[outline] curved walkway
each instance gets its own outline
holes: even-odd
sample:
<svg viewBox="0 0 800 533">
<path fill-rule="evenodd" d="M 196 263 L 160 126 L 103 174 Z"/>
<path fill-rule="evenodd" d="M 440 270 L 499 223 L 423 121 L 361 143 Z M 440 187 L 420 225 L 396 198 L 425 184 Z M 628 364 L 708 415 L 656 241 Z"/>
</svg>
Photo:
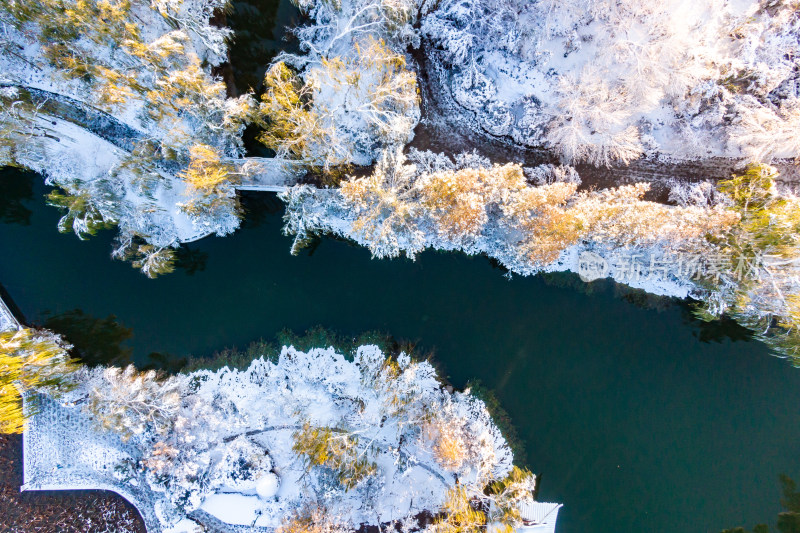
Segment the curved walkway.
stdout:
<svg viewBox="0 0 800 533">
<path fill-rule="evenodd" d="M 149 134 L 124 123 L 112 115 L 71 97 L 41 89 L 14 84 L 0 83 L 0 88 L 14 88 L 26 100 L 38 108 L 39 112 L 74 124 L 129 153 L 133 152 L 139 144 L 147 138 Z M 302 170 L 295 162 L 287 160 L 251 157 L 229 160 L 241 171 L 247 171 L 249 177 L 235 188 L 243 190 L 270 191 L 279 192 L 297 183 L 302 174 Z M 181 169 L 181 165 L 174 161 L 158 160 L 157 164 L 164 170 L 173 175 Z"/>
<path fill-rule="evenodd" d="M 70 122 L 90 132 L 127 152 L 132 152 L 145 137 L 145 133 L 121 122 L 112 115 L 67 96 L 40 89 L 14 84 L 0 84 L 0 88 L 12 88 L 17 90 L 22 97 L 38 108 L 39 112 Z"/>
</svg>

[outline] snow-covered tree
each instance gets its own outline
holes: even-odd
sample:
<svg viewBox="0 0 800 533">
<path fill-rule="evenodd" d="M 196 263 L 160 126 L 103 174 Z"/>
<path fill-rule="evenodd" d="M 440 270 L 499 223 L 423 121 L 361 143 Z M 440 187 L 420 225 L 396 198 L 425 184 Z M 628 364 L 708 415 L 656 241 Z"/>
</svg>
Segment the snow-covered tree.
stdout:
<svg viewBox="0 0 800 533">
<path fill-rule="evenodd" d="M 37 394 L 45 394 L 56 397 L 73 385 L 72 376 L 77 369 L 77 363 L 69 357 L 68 350 L 72 347 L 65 343 L 61 337 L 46 330 L 36 330 L 27 328 L 18 331 L 0 332 L 0 433 L 21 433 L 25 427 L 26 418 L 36 411 Z M 23 399 L 20 392 L 28 394 L 26 410 L 23 410 Z"/>
<path fill-rule="evenodd" d="M 743 172 L 720 184 L 720 189 L 728 198 L 741 217 L 741 222 L 715 242 L 716 253 L 725 266 L 705 281 L 710 292 L 702 305 L 701 318 L 712 319 L 725 312 L 753 330 L 766 342 L 777 349 L 779 354 L 789 357 L 794 366 L 800 364 L 800 299 L 797 282 L 800 252 L 800 201 L 797 197 L 778 195 L 775 183 L 776 169 L 767 165 L 752 165 Z"/>
<path fill-rule="evenodd" d="M 333 471 L 338 482 L 347 490 L 351 490 L 368 478 L 377 474 L 377 466 L 369 460 L 359 448 L 359 437 L 346 431 L 335 431 L 329 428 L 318 428 L 305 423 L 301 429 L 294 433 L 293 438 L 294 442 L 292 450 L 304 459 L 309 467 L 323 467 Z"/>
<path fill-rule="evenodd" d="M 325 171 L 350 163 L 367 164 L 375 158 L 375 145 L 385 146 L 402 145 L 408 141 L 419 118 L 416 78 L 406 67 L 404 57 L 388 48 L 384 42 L 369 35 L 352 44 L 352 49 L 345 55 L 320 57 L 310 63 L 297 75 L 283 62 L 275 63 L 267 73 L 261 111 L 265 121 L 265 131 L 261 137 L 262 142 L 277 152 L 279 157 L 298 159 L 310 167 L 320 167 Z"/>
<path fill-rule="evenodd" d="M 402 520 L 409 526 L 422 511 L 435 515 L 445 509 L 446 493 L 459 485 L 478 495 L 490 484 L 505 479 L 512 470 L 512 453 L 483 403 L 468 392 L 454 393 L 443 388 L 429 362 L 416 362 L 405 354 L 389 358 L 374 346 L 361 346 L 348 358 L 331 348 L 301 352 L 285 346 L 276 360 L 257 359 L 245 370 L 200 371 L 166 378 L 151 372 L 114 368 L 83 369 L 76 380 L 79 386 L 60 401 L 63 409 L 85 408 L 103 427 L 125 438 L 125 453 L 114 474 L 119 483 L 133 483 L 148 494 L 164 527 L 173 524 L 198 507 L 225 520 L 225 509 L 213 503 L 236 497 L 241 511 L 256 512 L 260 524 L 291 533 L 301 531 L 336 533 L 366 524 L 376 525 Z M 451 446 L 448 439 L 457 440 L 457 457 L 445 449 Z"/>
<path fill-rule="evenodd" d="M 112 226 L 111 222 L 94 204 L 99 200 L 86 189 L 81 190 L 79 183 L 72 183 L 73 193 L 63 193 L 56 190 L 48 194 L 48 203 L 53 206 L 61 208 L 66 210 L 66 214 L 59 220 L 58 227 L 61 232 L 73 232 L 82 240 L 102 229 L 107 229 Z"/>
<path fill-rule="evenodd" d="M 113 431 L 125 440 L 151 432 L 157 435 L 163 435 L 172 430 L 180 406 L 182 379 L 174 377 L 164 377 L 153 371 L 139 372 L 132 365 L 123 369 L 111 367 L 91 374 L 86 386 L 89 390 L 88 408 L 102 426 Z"/>
<path fill-rule="evenodd" d="M 741 147 L 746 155 L 752 162 L 764 162 L 768 163 L 776 159 L 796 159 L 800 157 L 800 139 L 797 134 L 800 129 L 800 98 L 793 98 L 786 101 L 778 108 L 772 105 L 763 105 L 751 99 L 748 105 L 741 105 L 740 120 L 732 129 L 732 141 Z"/>
<path fill-rule="evenodd" d="M 798 95 L 796 80 L 800 43 L 800 21 L 791 2 L 726 2 L 722 0 L 647 2 L 620 0 L 444 0 L 435 4 L 423 3 L 421 33 L 431 44 L 432 74 L 451 89 L 455 102 L 476 115 L 472 126 L 526 145 L 550 147 L 569 161 L 585 161 L 601 165 L 625 163 L 642 155 L 668 154 L 672 158 L 694 158 L 715 155 L 740 156 L 740 149 L 753 159 L 797 157 L 797 147 L 790 134 Z"/>
<path fill-rule="evenodd" d="M 620 88 L 610 88 L 600 75 L 590 69 L 584 69 L 579 79 L 574 79 L 568 75 L 564 76 L 559 80 L 558 91 L 558 114 L 548 126 L 545 142 L 568 162 L 578 162 L 585 161 L 596 166 L 610 166 L 616 162 L 627 163 L 641 156 L 643 152 L 637 129 L 630 124 L 630 118 L 635 109 L 625 91 Z"/>
<path fill-rule="evenodd" d="M 719 235 L 738 221 L 738 215 L 722 206 L 669 206 L 642 199 L 650 186 L 641 184 L 596 191 L 579 191 L 571 173 L 549 166 L 536 173 L 546 185 L 534 186 L 528 184 L 522 167 L 514 164 L 459 168 L 454 162 L 449 169 L 426 173 L 397 152 L 383 155 L 372 176 L 347 179 L 339 191 L 316 193 L 301 186 L 287 192 L 287 232 L 297 234 L 300 242 L 313 232 L 332 231 L 365 244 L 378 257 L 394 257 L 403 252 L 412 257 L 427 246 L 488 253 L 502 261 L 517 272 L 530 273 L 555 261 L 565 250 L 582 242 L 592 242 L 605 246 L 665 247 L 674 251 L 704 249 L 707 234 Z M 544 178 L 545 171 L 566 181 Z M 461 158 L 464 164 L 469 164 L 468 158 Z"/>
<path fill-rule="evenodd" d="M 241 177 L 226 160 L 242 155 L 242 128 L 253 118 L 258 106 L 250 94 L 228 99 L 223 81 L 211 74 L 211 67 L 226 60 L 225 41 L 231 31 L 211 25 L 210 18 L 228 5 L 226 0 L 87 0 L 67 5 L 59 0 L 37 0 L 33 2 L 7 2 L 0 4 L 3 42 L 15 43 L 0 46 L 0 61 L 4 69 L 2 100 L 0 158 L 45 174 L 50 184 L 58 185 L 66 194 L 56 193 L 50 201 L 68 210 L 59 226 L 85 236 L 104 226 L 119 225 L 121 243 L 133 241 L 147 245 L 140 250 L 124 245 L 116 256 L 133 259 L 148 275 L 166 270 L 172 246 L 203 233 L 228 234 L 239 225 L 238 208 L 232 187 Z M 76 104 L 81 109 L 75 123 L 53 119 Z M 44 101 L 26 86 L 42 87 L 58 95 Z M 101 110 L 111 113 L 120 125 L 108 120 Z"/>
</svg>

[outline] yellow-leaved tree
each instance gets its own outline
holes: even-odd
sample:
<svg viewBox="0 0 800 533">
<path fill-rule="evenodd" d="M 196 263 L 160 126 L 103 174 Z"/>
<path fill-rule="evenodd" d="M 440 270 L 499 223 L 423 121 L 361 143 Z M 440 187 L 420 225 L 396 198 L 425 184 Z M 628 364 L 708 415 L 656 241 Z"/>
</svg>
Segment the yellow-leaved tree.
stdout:
<svg viewBox="0 0 800 533">
<path fill-rule="evenodd" d="M 224 162 L 218 150 L 211 146 L 204 144 L 195 144 L 190 149 L 190 163 L 187 169 L 178 174 L 183 179 L 194 189 L 206 193 L 210 193 L 225 183 L 235 184 L 238 176 L 234 171 L 233 166 Z"/>
<path fill-rule="evenodd" d="M 432 530 L 436 533 L 480 533 L 486 530 L 486 516 L 480 505 L 480 501 L 475 499 L 469 490 L 462 486 L 456 485 L 447 492 L 446 500 L 441 510 L 441 514 L 434 523 Z"/>
<path fill-rule="evenodd" d="M 315 426 L 305 423 L 302 428 L 293 434 L 294 443 L 292 450 L 305 461 L 308 468 L 323 466 L 332 470 L 335 474 L 338 481 L 345 490 L 350 490 L 369 477 L 375 475 L 378 467 L 366 457 L 366 452 L 359 449 L 359 440 L 357 436 L 342 430 Z"/>
<path fill-rule="evenodd" d="M 13 331 L 0 333 L 0 433 L 20 433 L 24 430 L 26 418 L 35 408 L 35 403 L 28 403 L 28 409 L 23 410 L 23 399 L 20 392 L 45 392 L 51 395 L 57 395 L 71 387 L 70 376 L 78 367 L 78 363 L 70 358 L 67 351 L 70 347 L 57 335 L 44 330 L 25 329 L 18 331 Z"/>
<path fill-rule="evenodd" d="M 793 195 L 781 195 L 776 187 L 777 169 L 768 165 L 751 165 L 743 171 L 720 183 L 719 188 L 733 203 L 732 209 L 740 215 L 741 221 L 721 237 L 714 239 L 716 250 L 727 264 L 717 279 L 708 279 L 708 286 L 714 293 L 697 312 L 702 320 L 712 320 L 725 312 L 747 327 L 755 331 L 759 338 L 790 359 L 795 366 L 800 366 L 800 293 L 797 282 L 797 266 L 800 261 L 800 199 Z"/>
<path fill-rule="evenodd" d="M 344 165 L 372 157 L 373 145 L 391 146 L 406 143 L 417 120 L 419 99 L 415 75 L 407 68 L 404 56 L 390 49 L 384 41 L 370 37 L 354 44 L 352 54 L 323 56 L 299 73 L 293 71 L 283 62 L 275 63 L 265 76 L 265 92 L 260 111 L 262 124 L 265 129 L 259 140 L 277 152 L 278 157 L 298 160 L 310 167 L 329 173 Z"/>
</svg>

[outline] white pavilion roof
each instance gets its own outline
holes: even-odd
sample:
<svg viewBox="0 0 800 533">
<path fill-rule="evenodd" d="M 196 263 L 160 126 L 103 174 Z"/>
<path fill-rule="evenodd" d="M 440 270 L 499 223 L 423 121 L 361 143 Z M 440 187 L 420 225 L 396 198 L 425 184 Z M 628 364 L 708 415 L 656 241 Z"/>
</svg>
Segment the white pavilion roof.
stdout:
<svg viewBox="0 0 800 533">
<path fill-rule="evenodd" d="M 519 504 L 519 509 L 521 516 L 525 522 L 525 526 L 518 528 L 519 533 L 555 533 L 555 529 L 558 512 L 562 505 L 557 503 L 537 502 L 533 500 Z"/>
</svg>

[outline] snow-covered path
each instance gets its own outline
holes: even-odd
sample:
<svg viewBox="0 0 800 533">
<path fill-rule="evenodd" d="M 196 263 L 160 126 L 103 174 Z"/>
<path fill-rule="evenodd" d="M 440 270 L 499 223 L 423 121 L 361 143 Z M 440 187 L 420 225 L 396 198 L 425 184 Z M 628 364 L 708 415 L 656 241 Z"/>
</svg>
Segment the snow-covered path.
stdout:
<svg viewBox="0 0 800 533">
<path fill-rule="evenodd" d="M 86 130 L 119 148 L 127 152 L 132 152 L 138 143 L 146 138 L 146 133 L 120 121 L 115 117 L 107 113 L 68 96 L 37 88 L 8 83 L 0 84 L 0 88 L 14 88 L 20 97 L 27 100 L 38 109 L 39 113 L 67 121 Z M 159 165 L 175 170 L 177 167 L 176 163 L 164 161 Z"/>
<path fill-rule="evenodd" d="M 130 153 L 136 148 L 137 144 L 146 139 L 147 134 L 121 121 L 109 114 L 68 96 L 36 88 L 12 84 L 0 84 L 0 88 L 5 87 L 12 87 L 37 107 L 39 113 L 69 122 L 89 132 L 123 150 Z M 279 192 L 297 183 L 303 172 L 294 162 L 288 160 L 254 157 L 230 160 L 239 170 L 248 170 L 249 177 L 235 188 L 242 190 L 269 191 Z M 157 164 L 165 173 L 175 174 L 181 167 L 176 161 L 158 160 Z"/>
<path fill-rule="evenodd" d="M 29 418 L 28 425 L 23 435 L 24 484 L 20 490 L 107 490 L 117 493 L 131 503 L 143 518 L 148 533 L 161 533 L 161 528 L 151 501 L 146 491 L 141 489 L 142 481 L 124 483 L 114 478 L 114 468 L 122 461 L 133 456 L 134 451 L 112 433 L 98 431 L 94 422 L 81 409 L 68 409 L 47 398 L 40 398 L 39 408 L 35 415 Z"/>
</svg>

